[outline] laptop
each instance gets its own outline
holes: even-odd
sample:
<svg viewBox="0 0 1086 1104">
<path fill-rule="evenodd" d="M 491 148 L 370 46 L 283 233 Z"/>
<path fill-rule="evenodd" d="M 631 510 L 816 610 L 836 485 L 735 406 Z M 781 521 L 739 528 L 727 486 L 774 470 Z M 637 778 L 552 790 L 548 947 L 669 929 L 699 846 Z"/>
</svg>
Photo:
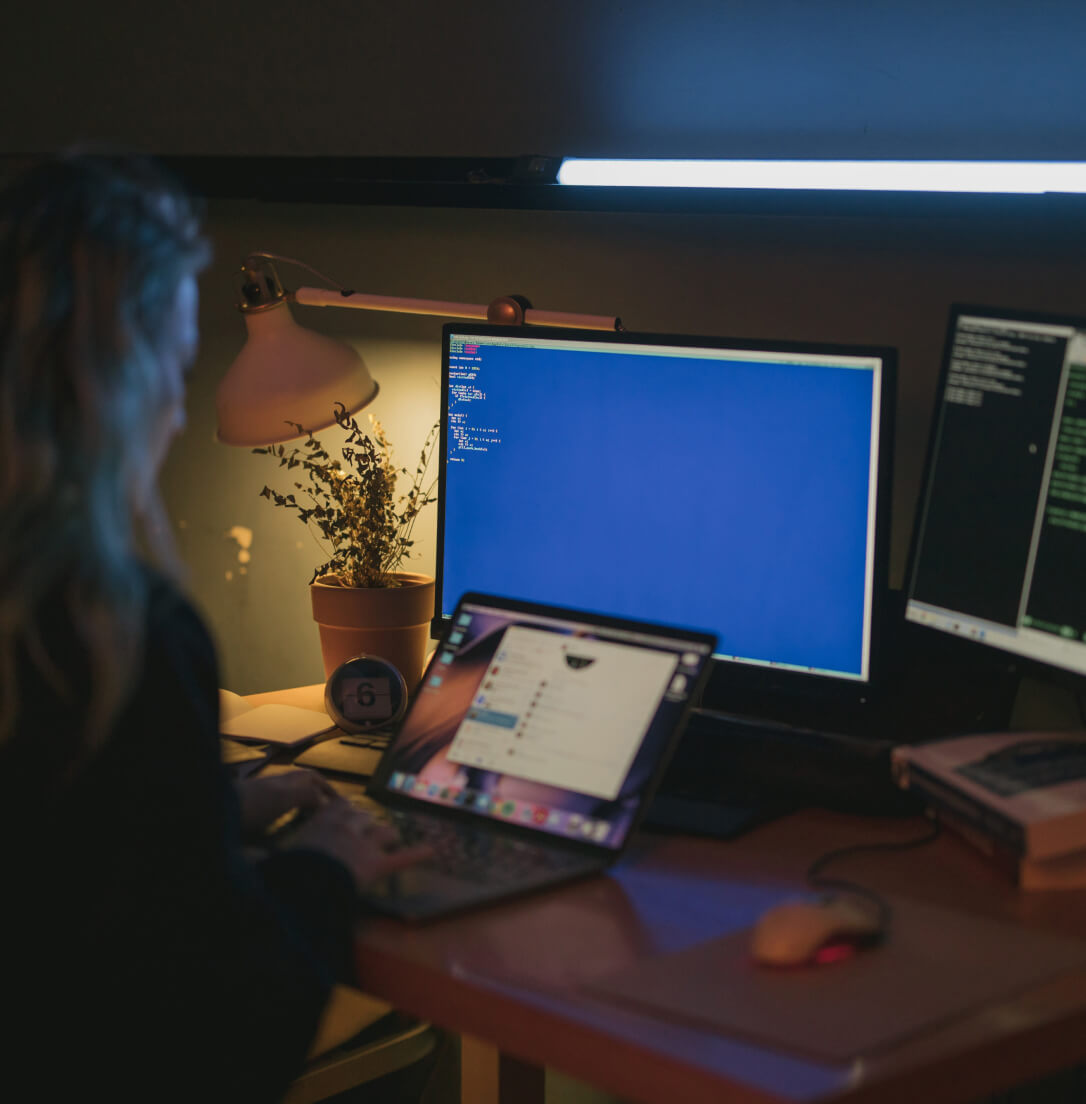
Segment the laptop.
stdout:
<svg viewBox="0 0 1086 1104">
<path fill-rule="evenodd" d="M 605 870 L 624 850 L 666 766 L 690 706 L 702 687 L 716 639 L 712 634 L 469 592 L 459 601 L 444 638 L 432 656 L 405 719 L 381 759 L 367 792 L 379 816 L 392 822 L 406 843 L 427 842 L 435 858 L 380 880 L 362 898 L 375 910 L 412 920 L 433 917 Z"/>
</svg>

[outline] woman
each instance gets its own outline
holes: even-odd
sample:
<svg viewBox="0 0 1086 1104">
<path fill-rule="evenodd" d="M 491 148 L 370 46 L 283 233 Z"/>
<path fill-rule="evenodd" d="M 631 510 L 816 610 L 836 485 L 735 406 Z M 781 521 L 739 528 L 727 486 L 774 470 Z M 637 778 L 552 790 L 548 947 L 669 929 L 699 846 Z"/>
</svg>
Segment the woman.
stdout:
<svg viewBox="0 0 1086 1104">
<path fill-rule="evenodd" d="M 212 644 L 198 616 L 170 581 L 171 553 L 155 479 L 170 442 L 183 425 L 184 377 L 197 349 L 196 278 L 209 253 L 188 200 L 153 165 L 133 159 L 75 154 L 37 166 L 8 186 L 0 198 L 0 823 L 3 850 L 6 1019 L 18 1022 L 5 1036 L 5 1078 L 31 1071 L 41 1100 L 100 1089 L 112 1099 L 274 1100 L 299 1070 L 333 983 L 353 980 L 350 946 L 357 886 L 418 856 L 385 852 L 386 838 L 310 773 L 261 784 L 240 805 L 218 762 L 218 677 Z M 257 832 L 294 806 L 311 813 L 285 846 L 257 865 L 242 856 L 242 831 Z"/>
</svg>

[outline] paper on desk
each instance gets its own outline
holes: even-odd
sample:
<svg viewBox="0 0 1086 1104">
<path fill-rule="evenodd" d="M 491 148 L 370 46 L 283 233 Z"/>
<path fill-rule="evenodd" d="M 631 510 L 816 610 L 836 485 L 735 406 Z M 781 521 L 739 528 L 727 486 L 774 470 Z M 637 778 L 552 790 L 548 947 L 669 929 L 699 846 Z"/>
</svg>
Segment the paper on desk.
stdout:
<svg viewBox="0 0 1086 1104">
<path fill-rule="evenodd" d="M 220 721 L 220 734 L 238 739 L 285 745 L 294 745 L 335 727 L 326 713 L 287 705 L 265 704 Z"/>
<path fill-rule="evenodd" d="M 219 693 L 219 704 L 220 716 L 222 720 L 232 719 L 244 713 L 252 711 L 255 707 L 242 696 L 234 692 L 220 688 Z"/>
<path fill-rule="evenodd" d="M 257 744 L 245 744 L 226 737 L 220 739 L 220 758 L 225 765 L 234 766 L 239 764 L 265 760 L 268 755 L 266 746 Z"/>
</svg>

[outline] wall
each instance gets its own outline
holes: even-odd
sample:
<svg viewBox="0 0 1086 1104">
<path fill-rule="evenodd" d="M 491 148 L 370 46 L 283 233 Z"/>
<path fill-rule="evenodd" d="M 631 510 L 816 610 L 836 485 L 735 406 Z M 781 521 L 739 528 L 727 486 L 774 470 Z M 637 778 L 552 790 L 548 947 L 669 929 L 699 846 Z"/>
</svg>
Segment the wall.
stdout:
<svg viewBox="0 0 1086 1104">
<path fill-rule="evenodd" d="M 0 151 L 38 151 L 93 137 L 160 153 L 505 156 L 528 153 L 643 156 L 1082 157 L 1086 147 L 1082 92 L 1086 9 L 1067 0 L 693 0 L 480 0 L 465 5 L 433 0 L 264 0 L 257 6 L 198 0 L 168 5 L 131 0 L 8 5 L 0 38 Z"/>
<path fill-rule="evenodd" d="M 310 619 L 305 585 L 321 555 L 299 523 L 258 496 L 279 472 L 268 459 L 213 443 L 213 388 L 244 340 L 244 324 L 234 310 L 239 261 L 255 248 L 296 256 L 359 290 L 483 302 L 506 292 L 526 293 L 539 307 L 621 315 L 631 330 L 894 344 L 901 350 L 891 575 L 900 584 L 908 548 L 948 307 L 955 300 L 1082 313 L 1086 295 L 1081 243 L 1058 230 L 957 219 L 876 219 L 610 214 L 219 203 L 208 212 L 218 259 L 203 281 L 203 349 L 191 386 L 190 427 L 168 464 L 163 483 L 197 594 L 215 628 L 225 659 L 227 685 L 242 693 L 322 678 L 315 626 Z M 299 308 L 295 315 L 305 324 L 356 342 L 382 387 L 371 411 L 383 421 L 402 458 L 413 458 L 438 410 L 440 320 Z M 420 526 L 418 570 L 434 570 L 433 512 Z M 240 564 L 234 526 L 252 530 L 251 561 Z M 650 426 L 631 427 L 632 447 L 654 447 Z M 313 282 L 307 275 L 283 269 L 288 285 Z M 563 413 L 558 403 L 549 414 L 560 439 Z"/>
<path fill-rule="evenodd" d="M 59 0 L 7 11 L 0 41 L 0 153 L 42 151 L 93 139 L 168 154 L 504 156 L 524 153 L 701 156 L 1083 157 L 1085 149 L 1086 8 L 1064 2 L 825 0 L 552 0 L 547 5 L 483 0 L 471 5 L 378 0 L 264 0 L 258 8 L 201 0 L 171 6 L 116 0 L 96 5 Z M 258 497 L 274 472 L 266 460 L 213 443 L 213 389 L 243 339 L 243 325 L 233 310 L 236 265 L 253 248 L 299 256 L 359 289 L 476 301 L 517 290 L 545 307 L 620 313 L 632 329 L 890 343 L 901 349 L 893 576 L 901 581 L 947 308 L 955 300 L 1083 312 L 1082 235 L 1074 228 L 953 220 L 646 215 L 214 204 L 208 214 L 219 257 L 204 282 L 204 350 L 193 381 L 189 430 L 164 472 L 165 487 L 196 592 L 220 639 L 227 686 L 244 692 L 321 678 L 304 585 L 319 558 L 301 527 Z M 357 341 L 383 386 L 377 412 L 406 456 L 412 456 L 437 410 L 439 321 L 311 311 L 306 322 Z M 252 529 L 251 560 L 241 565 L 232 528 Z M 432 516 L 421 529 L 421 568 L 433 563 Z"/>
</svg>

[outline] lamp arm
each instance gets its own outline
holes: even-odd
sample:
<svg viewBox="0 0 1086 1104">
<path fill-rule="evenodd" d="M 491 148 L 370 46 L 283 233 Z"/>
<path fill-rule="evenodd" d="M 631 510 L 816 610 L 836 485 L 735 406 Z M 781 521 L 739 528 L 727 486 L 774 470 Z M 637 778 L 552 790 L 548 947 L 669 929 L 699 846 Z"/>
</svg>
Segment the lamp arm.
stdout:
<svg viewBox="0 0 1086 1104">
<path fill-rule="evenodd" d="M 500 297 L 488 305 L 389 296 L 306 287 L 300 287 L 287 296 L 303 306 L 341 307 L 508 323 L 614 331 L 623 329 L 620 318 L 562 312 L 535 310 L 518 296 Z"/>
<path fill-rule="evenodd" d="M 620 317 L 603 316 L 532 309 L 525 309 L 524 314 L 524 322 L 528 324 L 553 327 L 563 327 L 609 331 L 622 331 L 624 328 Z"/>
<path fill-rule="evenodd" d="M 343 292 L 327 289 L 301 287 L 288 294 L 288 298 L 302 305 L 325 307 L 346 307 L 358 309 L 438 316 L 442 315 L 470 319 L 487 319 L 487 306 L 474 304 L 410 298 L 351 292 Z"/>
</svg>

